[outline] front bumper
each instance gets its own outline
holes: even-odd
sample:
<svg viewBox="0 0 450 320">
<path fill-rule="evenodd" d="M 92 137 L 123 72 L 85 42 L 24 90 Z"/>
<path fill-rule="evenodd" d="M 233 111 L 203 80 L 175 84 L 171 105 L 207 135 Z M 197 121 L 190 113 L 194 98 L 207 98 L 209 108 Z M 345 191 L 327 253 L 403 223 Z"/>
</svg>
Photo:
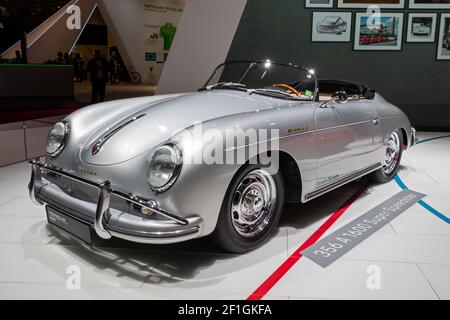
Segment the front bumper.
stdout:
<svg viewBox="0 0 450 320">
<path fill-rule="evenodd" d="M 203 227 L 203 220 L 197 216 L 182 218 L 159 208 L 155 201 L 145 199 L 113 189 L 109 181 L 98 183 L 78 177 L 61 169 L 53 167 L 38 160 L 32 160 L 30 163 L 32 171 L 28 188 L 31 200 L 36 204 L 54 207 L 74 218 L 92 226 L 99 237 L 103 239 L 119 238 L 133 242 L 155 244 L 165 244 L 179 242 L 197 238 L 201 235 Z M 99 194 L 97 203 L 91 203 L 75 198 L 64 192 L 52 183 L 43 183 L 43 175 L 47 173 L 51 173 L 69 180 L 97 189 Z M 110 207 L 112 197 L 122 200 L 129 204 L 142 209 L 149 213 L 144 217 L 130 214 Z M 160 219 L 151 219 L 155 216 Z"/>
</svg>

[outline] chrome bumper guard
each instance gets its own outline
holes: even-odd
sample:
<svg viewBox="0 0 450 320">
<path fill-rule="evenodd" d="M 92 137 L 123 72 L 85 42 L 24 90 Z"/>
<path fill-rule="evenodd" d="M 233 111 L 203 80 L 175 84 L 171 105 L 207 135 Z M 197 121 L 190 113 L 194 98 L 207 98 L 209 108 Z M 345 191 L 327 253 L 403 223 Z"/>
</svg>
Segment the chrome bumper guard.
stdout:
<svg viewBox="0 0 450 320">
<path fill-rule="evenodd" d="M 417 132 L 415 128 L 411 128 L 411 135 L 412 139 L 410 148 L 411 147 L 412 147 L 416 145 L 419 141 L 417 136 Z"/>
<path fill-rule="evenodd" d="M 169 243 L 177 241 L 165 241 L 160 239 L 182 237 L 187 239 L 194 238 L 201 228 L 201 224 L 190 226 L 190 221 L 167 212 L 158 208 L 156 201 L 151 200 L 147 200 L 113 189 L 109 181 L 98 183 L 78 177 L 59 168 L 56 168 L 39 160 L 33 160 L 29 162 L 31 166 L 31 178 L 28 186 L 30 198 L 35 205 L 47 205 L 44 201 L 36 196 L 36 184 L 42 185 L 42 176 L 43 172 L 51 172 L 58 175 L 98 189 L 99 191 L 99 198 L 97 204 L 94 221 L 94 229 L 96 233 L 100 238 L 108 240 L 113 237 L 121 238 L 130 241 L 144 243 Z M 154 232 L 154 242 L 151 237 L 145 236 L 140 237 L 133 235 L 107 230 L 108 214 L 110 207 L 111 195 L 115 196 L 170 220 L 181 226 L 187 226 L 189 227 L 174 231 Z"/>
</svg>

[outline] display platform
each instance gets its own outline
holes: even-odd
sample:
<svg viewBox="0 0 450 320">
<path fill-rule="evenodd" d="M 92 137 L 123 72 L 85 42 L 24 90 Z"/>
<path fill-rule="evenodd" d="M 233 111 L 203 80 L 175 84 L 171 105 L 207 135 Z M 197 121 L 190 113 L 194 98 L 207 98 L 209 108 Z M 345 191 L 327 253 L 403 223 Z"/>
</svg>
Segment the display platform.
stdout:
<svg viewBox="0 0 450 320">
<path fill-rule="evenodd" d="M 450 252 L 448 248 L 450 237 L 450 170 L 448 166 L 450 159 L 450 135 L 445 133 L 427 133 L 418 134 L 420 143 L 404 154 L 401 169 L 395 181 L 382 185 L 368 185 L 364 179 L 336 190 L 305 205 L 286 205 L 276 235 L 262 247 L 245 255 L 227 254 L 213 246 L 207 238 L 176 245 L 142 245 L 119 241 L 95 241 L 92 249 L 46 223 L 45 211 L 29 202 L 26 187 L 29 178 L 29 168 L 25 162 L 0 169 L 0 261 L 0 298 L 61 299 L 313 299 L 450 299 Z M 331 264 L 324 268 L 300 254 L 303 249 L 339 229 L 406 188 L 427 195 L 424 199 L 411 207 Z M 76 282 L 75 273 L 81 277 Z"/>
</svg>

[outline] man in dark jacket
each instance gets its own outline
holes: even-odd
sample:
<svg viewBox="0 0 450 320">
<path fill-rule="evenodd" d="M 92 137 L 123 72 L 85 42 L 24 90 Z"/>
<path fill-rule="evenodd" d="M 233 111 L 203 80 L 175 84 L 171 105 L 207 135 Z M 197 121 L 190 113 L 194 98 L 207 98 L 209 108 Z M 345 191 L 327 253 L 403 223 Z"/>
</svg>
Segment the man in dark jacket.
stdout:
<svg viewBox="0 0 450 320">
<path fill-rule="evenodd" d="M 74 70 L 74 74 L 76 79 L 76 83 L 77 83 L 81 86 L 84 79 L 83 78 L 84 61 L 83 60 L 80 54 L 81 53 L 76 53 L 75 59 L 73 61 Z"/>
<path fill-rule="evenodd" d="M 103 56 L 102 58 L 101 52 L 97 50 L 95 54 L 94 58 L 89 61 L 87 70 L 90 72 L 90 80 L 92 84 L 92 103 L 103 102 L 105 98 L 106 86 L 108 79 L 108 73 L 109 65 L 107 60 Z"/>
</svg>

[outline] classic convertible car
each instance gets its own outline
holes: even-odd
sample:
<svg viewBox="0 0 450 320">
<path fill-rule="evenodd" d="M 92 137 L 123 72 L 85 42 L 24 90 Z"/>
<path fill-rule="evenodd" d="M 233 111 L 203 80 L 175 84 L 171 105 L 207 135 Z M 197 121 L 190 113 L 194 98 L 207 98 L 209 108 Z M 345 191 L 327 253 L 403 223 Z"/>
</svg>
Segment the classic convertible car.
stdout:
<svg viewBox="0 0 450 320">
<path fill-rule="evenodd" d="M 81 109 L 55 125 L 48 138 L 47 156 L 31 161 L 32 174 L 29 186 L 30 196 L 35 203 L 45 205 L 49 222 L 85 241 L 92 241 L 92 234 L 104 239 L 115 237 L 141 243 L 164 244 L 209 236 L 221 247 L 231 252 L 244 253 L 263 244 L 275 230 L 285 202 L 307 202 L 358 178 L 368 175 L 376 182 L 386 182 L 393 178 L 399 167 L 403 151 L 415 143 L 415 131 L 404 113 L 367 86 L 345 81 L 317 79 L 314 71 L 301 66 L 274 63 L 269 61 L 230 61 L 219 66 L 203 88 L 197 92 L 130 99 L 103 103 Z M 235 132 L 248 133 L 243 139 L 235 138 Z"/>
<path fill-rule="evenodd" d="M 333 33 L 339 35 L 346 32 L 347 30 L 347 22 L 346 22 L 339 16 L 326 16 L 322 21 L 318 23 L 316 28 L 319 33 Z"/>
</svg>

